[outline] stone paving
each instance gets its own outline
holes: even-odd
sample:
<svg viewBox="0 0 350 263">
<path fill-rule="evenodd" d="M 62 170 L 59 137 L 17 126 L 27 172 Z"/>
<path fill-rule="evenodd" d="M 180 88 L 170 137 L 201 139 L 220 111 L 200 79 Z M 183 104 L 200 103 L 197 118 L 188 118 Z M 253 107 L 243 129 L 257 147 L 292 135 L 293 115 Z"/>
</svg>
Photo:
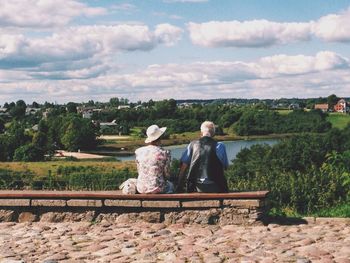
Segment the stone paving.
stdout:
<svg viewBox="0 0 350 263">
<path fill-rule="evenodd" d="M 212 263 L 227 262 L 296 262 L 300 263 L 315 262 L 329 262 L 350 263 L 350 224 L 327 221 L 316 224 L 308 224 L 286 226 L 274 224 L 266 226 L 252 226 L 248 227 L 231 225 L 222 226 L 212 225 L 190 225 L 176 224 L 170 225 L 138 222 L 134 223 L 119 224 L 106 222 L 96 223 L 76 222 L 72 223 L 48 223 L 44 222 L 26 223 L 0 223 L 0 262 L 16 263 L 23 262 L 43 262 L 47 263 L 62 262 L 194 262 L 208 262 Z"/>
</svg>

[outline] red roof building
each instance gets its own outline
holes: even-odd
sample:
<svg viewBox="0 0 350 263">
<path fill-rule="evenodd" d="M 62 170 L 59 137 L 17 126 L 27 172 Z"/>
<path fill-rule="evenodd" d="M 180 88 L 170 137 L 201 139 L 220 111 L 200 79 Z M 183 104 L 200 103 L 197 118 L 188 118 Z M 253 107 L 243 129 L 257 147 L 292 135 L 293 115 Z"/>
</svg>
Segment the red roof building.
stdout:
<svg viewBox="0 0 350 263">
<path fill-rule="evenodd" d="M 339 100 L 337 104 L 334 106 L 334 110 L 335 112 L 346 113 L 348 110 L 347 106 L 348 106 L 346 101 L 344 99 L 340 99 L 342 100 Z"/>
<path fill-rule="evenodd" d="M 323 111 L 323 112 L 327 112 L 329 109 L 329 105 L 327 104 L 315 104 L 315 108 L 314 106 L 315 109 L 319 109 Z"/>
</svg>

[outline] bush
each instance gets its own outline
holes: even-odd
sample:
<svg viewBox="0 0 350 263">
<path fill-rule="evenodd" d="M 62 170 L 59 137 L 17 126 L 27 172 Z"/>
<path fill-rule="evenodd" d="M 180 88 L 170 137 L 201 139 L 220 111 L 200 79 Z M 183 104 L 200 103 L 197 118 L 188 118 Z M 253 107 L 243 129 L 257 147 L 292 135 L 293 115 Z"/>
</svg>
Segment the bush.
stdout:
<svg viewBox="0 0 350 263">
<path fill-rule="evenodd" d="M 13 160 L 16 161 L 22 161 L 27 162 L 40 161 L 44 159 L 44 153 L 43 149 L 39 148 L 39 147 L 32 144 L 27 144 L 16 149 L 14 155 Z"/>
<path fill-rule="evenodd" d="M 32 183 L 34 176 L 32 173 L 28 172 L 21 173 L 8 170 L 4 169 L 0 169 L 0 189 L 22 189 L 26 186 L 30 185 Z"/>
<path fill-rule="evenodd" d="M 333 136 L 309 135 L 304 135 L 295 137 L 283 141 L 273 146 L 263 145 L 255 145 L 248 149 L 243 149 L 237 156 L 232 165 L 226 173 L 230 188 L 237 191 L 258 190 L 266 189 L 270 191 L 270 199 L 273 210 L 278 211 L 284 210 L 295 213 L 308 214 L 343 203 L 350 199 L 350 151 L 339 152 L 335 152 L 326 141 Z"/>
<path fill-rule="evenodd" d="M 320 133 L 328 131 L 331 127 L 331 124 L 326 119 L 327 115 L 319 111 L 304 112 L 303 110 L 296 110 L 287 115 L 281 115 L 277 112 L 265 110 L 260 111 L 256 110 L 246 110 L 239 120 L 234 126 L 235 131 L 240 135 L 264 135 L 274 133 L 289 133 L 312 132 Z"/>
<path fill-rule="evenodd" d="M 67 189 L 72 190 L 117 190 L 120 184 L 126 180 L 138 176 L 132 172 L 128 169 L 124 169 L 122 170 L 115 170 L 110 173 L 104 173 L 106 174 L 98 173 L 94 173 L 76 172 L 65 174 L 62 178 L 66 185 Z"/>
</svg>

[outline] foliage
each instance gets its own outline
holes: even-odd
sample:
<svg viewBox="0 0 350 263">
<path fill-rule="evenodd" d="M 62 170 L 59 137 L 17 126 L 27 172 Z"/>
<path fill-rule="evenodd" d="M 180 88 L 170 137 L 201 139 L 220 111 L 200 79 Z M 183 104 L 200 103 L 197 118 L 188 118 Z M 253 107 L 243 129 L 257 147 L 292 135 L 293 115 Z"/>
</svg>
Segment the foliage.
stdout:
<svg viewBox="0 0 350 263">
<path fill-rule="evenodd" d="M 17 172 L 6 169 L 0 169 L 0 189 L 31 189 L 40 190 L 44 189 L 59 190 L 117 190 L 120 184 L 129 178 L 136 177 L 136 172 L 127 168 L 117 169 L 113 169 L 110 171 L 104 171 L 92 166 L 59 166 L 59 173 L 52 173 L 50 169 L 45 176 L 38 176 L 28 171 L 22 172 Z"/>
<path fill-rule="evenodd" d="M 18 100 L 15 105 L 10 107 L 9 113 L 16 119 L 18 120 L 23 118 L 25 115 L 26 109 L 26 105 L 24 101 L 22 100 Z"/>
<path fill-rule="evenodd" d="M 326 209 L 322 209 L 312 214 L 315 216 L 322 217 L 350 217 L 350 206 L 349 202 L 345 202 L 335 206 L 336 207 L 331 207 Z"/>
<path fill-rule="evenodd" d="M 6 169 L 4 169 L 0 168 L 0 189 L 21 189 L 25 188 L 26 185 L 30 185 L 33 180 L 34 176 L 31 172 L 27 171 L 21 172 L 17 172 Z"/>
<path fill-rule="evenodd" d="M 234 128 L 239 135 L 264 135 L 274 133 L 288 133 L 311 132 L 315 132 L 320 133 L 325 132 L 331 128 L 331 124 L 326 119 L 326 115 L 320 111 L 310 111 L 296 110 L 286 115 L 282 115 L 275 111 L 259 110 L 248 110 L 243 113 L 242 116 L 236 124 Z"/>
<path fill-rule="evenodd" d="M 274 146 L 262 145 L 255 145 L 248 149 L 243 149 L 237 156 L 232 165 L 226 173 L 231 189 L 236 190 L 257 190 L 266 189 L 271 192 L 270 199 L 274 210 L 286 210 L 301 214 L 310 213 L 340 204 L 350 199 L 350 151 L 346 148 L 350 141 L 350 136 L 346 136 L 350 130 L 349 126 L 345 131 L 333 130 L 324 136 L 320 135 L 306 135 L 296 136 L 282 141 Z"/>
<path fill-rule="evenodd" d="M 329 113 L 328 118 L 327 116 L 327 121 L 329 121 L 332 125 L 333 128 L 344 129 L 349 123 L 350 125 L 350 116 L 349 114 L 337 113 Z"/>
<path fill-rule="evenodd" d="M 21 146 L 15 150 L 13 160 L 16 161 L 22 161 L 27 162 L 40 161 L 44 159 L 44 153 L 43 149 L 33 144 L 28 144 Z"/>
<path fill-rule="evenodd" d="M 78 151 L 79 149 L 83 150 L 92 149 L 97 145 L 96 137 L 97 133 L 96 129 L 90 121 L 79 117 L 75 115 L 68 115 L 63 121 L 63 126 L 61 127 L 61 131 L 62 137 L 60 138 L 63 145 L 66 150 L 71 151 Z"/>
<path fill-rule="evenodd" d="M 5 130 L 5 123 L 4 119 L 0 117 L 0 134 L 4 132 Z"/>
</svg>

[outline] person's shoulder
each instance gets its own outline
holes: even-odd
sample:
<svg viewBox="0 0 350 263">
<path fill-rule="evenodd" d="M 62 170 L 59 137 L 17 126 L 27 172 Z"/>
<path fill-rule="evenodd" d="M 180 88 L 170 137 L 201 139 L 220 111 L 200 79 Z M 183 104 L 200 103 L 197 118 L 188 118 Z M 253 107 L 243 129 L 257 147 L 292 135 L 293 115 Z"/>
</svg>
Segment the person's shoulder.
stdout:
<svg viewBox="0 0 350 263">
<path fill-rule="evenodd" d="M 170 156 L 170 150 L 166 149 L 162 147 L 157 147 L 157 149 L 156 150 L 166 154 L 169 154 Z"/>
<path fill-rule="evenodd" d="M 225 148 L 225 144 L 222 142 L 217 142 L 217 148 Z"/>
<path fill-rule="evenodd" d="M 138 154 L 143 152 L 147 150 L 149 146 L 144 146 L 140 147 L 135 150 L 135 154 Z"/>
<path fill-rule="evenodd" d="M 201 142 L 199 141 L 201 140 L 197 139 L 192 141 L 187 145 L 189 146 L 193 145 L 198 144 Z"/>
</svg>

